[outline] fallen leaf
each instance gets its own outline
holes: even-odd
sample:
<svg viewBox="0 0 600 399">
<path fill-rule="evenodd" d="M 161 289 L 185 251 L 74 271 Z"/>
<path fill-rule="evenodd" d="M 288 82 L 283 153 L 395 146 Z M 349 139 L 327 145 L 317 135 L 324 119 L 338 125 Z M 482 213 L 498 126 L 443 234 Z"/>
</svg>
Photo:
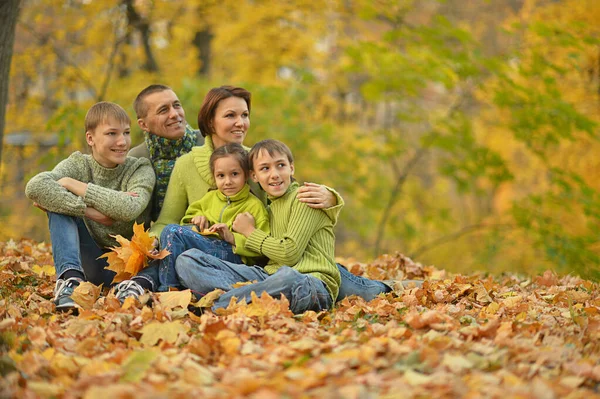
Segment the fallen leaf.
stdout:
<svg viewBox="0 0 600 399">
<path fill-rule="evenodd" d="M 91 309 L 100 295 L 101 290 L 101 286 L 97 286 L 89 282 L 82 282 L 75 288 L 71 297 L 75 302 L 84 309 Z"/>
<path fill-rule="evenodd" d="M 142 335 L 139 342 L 144 346 L 152 346 L 157 344 L 161 340 L 168 343 L 173 343 L 177 340 L 179 335 L 187 333 L 190 328 L 179 321 L 165 322 L 163 323 L 155 321 L 145 325 L 141 330 Z"/>
</svg>

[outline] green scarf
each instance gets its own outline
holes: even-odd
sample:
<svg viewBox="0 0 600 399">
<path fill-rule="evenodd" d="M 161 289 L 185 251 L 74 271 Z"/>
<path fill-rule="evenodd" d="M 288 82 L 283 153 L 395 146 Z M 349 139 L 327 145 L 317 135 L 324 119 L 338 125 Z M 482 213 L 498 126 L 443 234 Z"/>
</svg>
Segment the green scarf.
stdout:
<svg viewBox="0 0 600 399">
<path fill-rule="evenodd" d="M 154 191 L 151 218 L 156 221 L 162 208 L 169 180 L 177 158 L 191 151 L 192 147 L 196 145 L 197 140 L 198 130 L 194 130 L 188 125 L 186 125 L 184 137 L 175 140 L 169 139 L 145 132 L 145 142 L 150 154 L 150 160 L 156 175 L 156 185 Z"/>
</svg>

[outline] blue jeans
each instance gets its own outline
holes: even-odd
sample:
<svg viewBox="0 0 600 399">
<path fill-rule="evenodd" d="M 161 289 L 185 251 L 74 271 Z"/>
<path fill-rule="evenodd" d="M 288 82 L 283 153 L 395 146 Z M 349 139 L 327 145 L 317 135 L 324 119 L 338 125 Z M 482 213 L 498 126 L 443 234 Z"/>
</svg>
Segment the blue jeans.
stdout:
<svg viewBox="0 0 600 399">
<path fill-rule="evenodd" d="M 341 265 L 337 264 L 341 279 L 341 283 L 336 303 L 348 296 L 355 295 L 361 297 L 367 301 L 374 299 L 377 295 L 391 291 L 391 288 L 387 287 L 382 281 L 373 280 L 363 277 L 354 275 Z"/>
<path fill-rule="evenodd" d="M 233 252 L 232 245 L 218 237 L 212 236 L 204 236 L 192 230 L 193 225 L 185 225 L 169 224 L 163 230 L 160 237 L 161 249 L 167 249 L 171 254 L 161 260 L 151 262 L 149 266 L 144 269 L 133 278 L 143 278 L 150 281 L 154 291 L 168 291 L 169 287 L 179 288 L 181 287 L 175 271 L 175 263 L 178 256 L 187 250 L 192 249 L 197 249 L 223 260 L 234 263 L 242 263 L 241 257 Z"/>
<path fill-rule="evenodd" d="M 179 256 L 176 262 L 176 270 L 182 285 L 194 291 L 198 294 L 204 295 L 215 289 L 221 289 L 226 291 L 213 305 L 212 310 L 227 307 L 231 298 L 244 299 L 248 304 L 251 300 L 251 292 L 255 292 L 259 297 L 263 291 L 276 298 L 284 295 L 289 301 L 291 311 L 295 314 L 303 313 L 308 310 L 320 311 L 331 308 L 333 304 L 332 298 L 322 281 L 312 276 L 300 273 L 292 268 L 284 266 L 271 276 L 260 267 L 241 265 L 225 261 L 196 249 L 192 249 L 185 252 Z M 255 281 L 256 283 L 232 289 L 233 283 Z"/>
<path fill-rule="evenodd" d="M 84 274 L 87 281 L 97 285 L 104 284 L 105 287 L 111 285 L 115 273 L 104 268 L 108 265 L 105 258 L 97 259 L 109 250 L 100 248 L 90 234 L 82 218 L 75 217 L 51 212 L 47 212 L 49 223 L 50 236 L 52 244 L 53 256 L 57 279 L 61 278 L 64 273 L 68 270 L 76 270 Z"/>
</svg>

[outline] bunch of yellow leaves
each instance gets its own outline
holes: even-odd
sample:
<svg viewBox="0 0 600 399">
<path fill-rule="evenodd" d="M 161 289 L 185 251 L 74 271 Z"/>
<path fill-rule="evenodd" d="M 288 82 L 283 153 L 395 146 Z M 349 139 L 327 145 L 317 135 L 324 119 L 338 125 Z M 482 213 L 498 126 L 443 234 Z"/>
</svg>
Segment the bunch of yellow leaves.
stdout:
<svg viewBox="0 0 600 399">
<path fill-rule="evenodd" d="M 155 238 L 149 235 L 148 231 L 144 230 L 143 225 L 134 223 L 133 230 L 134 233 L 131 241 L 119 235 L 113 236 L 121 246 L 111 247 L 111 251 L 99 257 L 102 258 L 107 258 L 108 266 L 105 268 L 116 273 L 112 283 L 117 283 L 131 278 L 148 265 L 148 259 L 163 259 L 171 253 L 165 249 L 157 253 L 154 249 L 154 242 Z"/>
</svg>

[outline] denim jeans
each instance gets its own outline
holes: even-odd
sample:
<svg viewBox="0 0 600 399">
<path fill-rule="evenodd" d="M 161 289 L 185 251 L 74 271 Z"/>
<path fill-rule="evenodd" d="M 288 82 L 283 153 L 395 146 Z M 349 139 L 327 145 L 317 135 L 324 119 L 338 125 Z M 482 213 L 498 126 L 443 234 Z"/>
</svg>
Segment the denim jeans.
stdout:
<svg viewBox="0 0 600 399">
<path fill-rule="evenodd" d="M 192 249 L 198 249 L 205 253 L 226 261 L 234 263 L 242 263 L 241 257 L 233 252 L 232 245 L 218 237 L 212 236 L 204 236 L 192 230 L 193 225 L 185 225 L 169 224 L 163 230 L 160 237 L 161 249 L 167 249 L 171 254 L 161 260 L 151 262 L 150 265 L 137 274 L 135 278 L 144 278 L 150 282 L 154 291 L 168 291 L 169 287 L 180 288 L 180 284 L 175 271 L 175 263 L 178 256 L 187 250 Z"/>
<path fill-rule="evenodd" d="M 379 294 L 391 291 L 391 288 L 390 288 L 380 281 L 374 280 L 359 276 L 357 276 L 348 271 L 344 266 L 337 264 L 341 279 L 341 283 L 336 303 L 348 296 L 355 295 L 361 297 L 367 301 L 374 299 Z"/>
<path fill-rule="evenodd" d="M 263 291 L 276 298 L 284 295 L 289 301 L 291 310 L 295 315 L 310 310 L 318 311 L 331 308 L 333 304 L 332 298 L 322 281 L 312 276 L 300 273 L 292 268 L 285 266 L 281 267 L 276 273 L 270 275 L 261 268 L 256 266 L 246 266 L 225 261 L 196 249 L 192 249 L 185 252 L 177 258 L 176 267 L 177 274 L 182 285 L 194 291 L 202 296 L 217 288 L 226 291 L 213 305 L 212 310 L 227 307 L 231 298 L 244 299 L 248 304 L 251 300 L 251 291 L 260 296 Z M 256 283 L 232 289 L 233 284 L 240 282 L 255 281 Z"/>
<path fill-rule="evenodd" d="M 100 248 L 90 234 L 82 218 L 51 212 L 47 212 L 49 223 L 49 227 L 52 246 L 54 263 L 56 271 L 56 278 L 59 279 L 68 270 L 76 270 L 82 272 L 85 276 L 86 280 L 97 285 L 104 284 L 105 287 L 110 286 L 115 273 L 104 268 L 108 265 L 105 258 L 97 259 L 109 250 Z"/>
</svg>

